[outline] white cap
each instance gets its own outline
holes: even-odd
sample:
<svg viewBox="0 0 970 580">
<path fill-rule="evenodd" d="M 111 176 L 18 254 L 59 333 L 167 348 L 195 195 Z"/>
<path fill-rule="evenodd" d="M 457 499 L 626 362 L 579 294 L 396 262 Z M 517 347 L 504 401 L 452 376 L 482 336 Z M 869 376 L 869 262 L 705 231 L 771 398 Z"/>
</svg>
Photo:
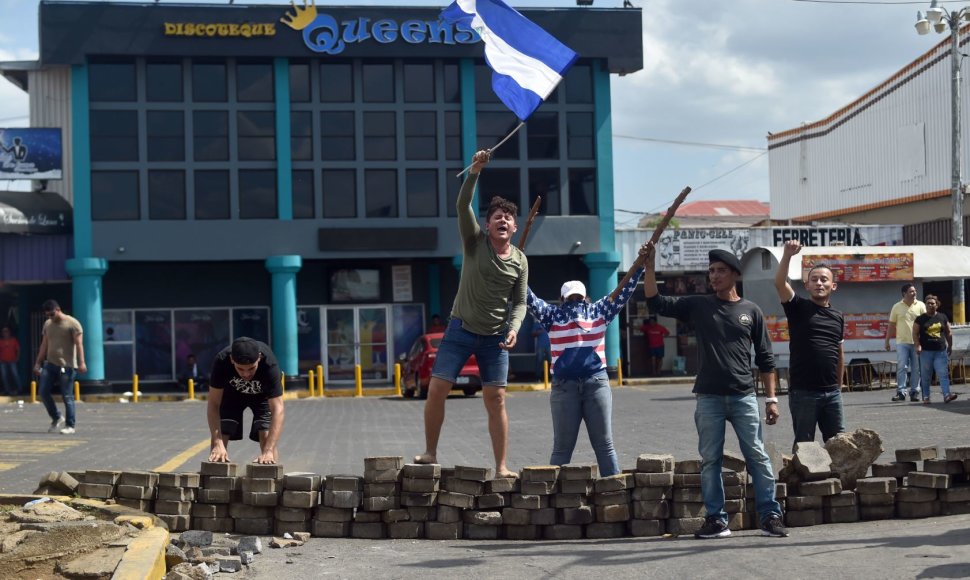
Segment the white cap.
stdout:
<svg viewBox="0 0 970 580">
<path fill-rule="evenodd" d="M 585 297 L 586 295 L 586 286 L 580 281 L 574 280 L 566 282 L 562 285 L 560 294 L 562 298 L 566 298 L 572 295 L 579 295 Z"/>
</svg>

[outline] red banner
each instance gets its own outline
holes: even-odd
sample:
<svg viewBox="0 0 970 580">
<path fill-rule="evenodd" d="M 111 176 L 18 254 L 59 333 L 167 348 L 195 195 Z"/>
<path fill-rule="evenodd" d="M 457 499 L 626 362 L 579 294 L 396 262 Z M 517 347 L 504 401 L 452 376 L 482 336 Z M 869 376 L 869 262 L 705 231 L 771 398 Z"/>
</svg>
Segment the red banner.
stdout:
<svg viewBox="0 0 970 580">
<path fill-rule="evenodd" d="M 888 328 L 888 315 L 884 313 L 844 313 L 845 328 L 844 335 L 845 340 L 885 339 Z M 787 318 L 783 316 L 766 315 L 765 320 L 771 342 L 786 342 L 790 340 L 789 328 Z"/>
<path fill-rule="evenodd" d="M 914 259 L 912 253 L 905 253 L 883 254 L 847 254 L 807 255 L 802 257 L 802 280 L 806 280 L 810 269 L 818 264 L 825 264 L 832 270 L 838 283 L 849 282 L 875 282 L 912 280 L 914 276 Z"/>
</svg>

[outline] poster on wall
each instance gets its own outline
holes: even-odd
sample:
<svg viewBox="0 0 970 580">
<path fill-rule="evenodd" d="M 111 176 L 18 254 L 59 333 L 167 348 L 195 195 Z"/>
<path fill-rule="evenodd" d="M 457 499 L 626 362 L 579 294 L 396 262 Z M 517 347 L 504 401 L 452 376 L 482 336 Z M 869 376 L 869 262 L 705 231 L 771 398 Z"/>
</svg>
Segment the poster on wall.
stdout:
<svg viewBox="0 0 970 580">
<path fill-rule="evenodd" d="M 886 337 L 888 329 L 888 322 L 886 313 L 844 313 L 844 340 L 861 340 L 882 339 Z M 783 316 L 766 315 L 765 320 L 771 342 L 786 342 L 790 340 L 787 318 Z"/>
<path fill-rule="evenodd" d="M 408 265 L 394 265 L 392 268 L 392 280 L 393 302 L 411 302 L 413 297 L 411 267 Z"/>
<path fill-rule="evenodd" d="M 838 283 L 851 282 L 876 282 L 912 280 L 914 276 L 914 259 L 912 253 L 892 253 L 890 254 L 847 254 L 807 255 L 802 257 L 802 280 L 806 280 L 809 271 L 814 265 L 824 263 L 832 270 Z"/>
<path fill-rule="evenodd" d="M 666 230 L 657 243 L 656 265 L 658 270 L 707 270 L 709 264 L 708 257 L 709 250 L 722 249 L 732 252 L 740 259 L 749 248 L 749 233 L 746 229 L 702 228 L 683 228 Z"/>
<path fill-rule="evenodd" d="M 23 179 L 54 180 L 62 180 L 62 155 L 61 128 L 0 128 L 0 180 L 19 180 Z"/>
</svg>

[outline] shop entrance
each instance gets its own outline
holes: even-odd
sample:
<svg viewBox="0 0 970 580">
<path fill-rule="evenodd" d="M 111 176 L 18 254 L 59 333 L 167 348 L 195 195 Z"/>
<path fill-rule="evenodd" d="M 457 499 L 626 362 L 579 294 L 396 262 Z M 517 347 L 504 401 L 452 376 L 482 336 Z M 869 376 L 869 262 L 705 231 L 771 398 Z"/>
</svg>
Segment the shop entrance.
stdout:
<svg viewBox="0 0 970 580">
<path fill-rule="evenodd" d="M 389 381 L 388 352 L 388 323 L 390 307 L 386 305 L 352 306 L 325 307 L 322 343 L 324 345 L 325 375 L 326 384 L 343 385 L 355 384 L 355 365 L 361 365 L 362 379 L 364 383 L 380 383 L 385 384 Z"/>
</svg>

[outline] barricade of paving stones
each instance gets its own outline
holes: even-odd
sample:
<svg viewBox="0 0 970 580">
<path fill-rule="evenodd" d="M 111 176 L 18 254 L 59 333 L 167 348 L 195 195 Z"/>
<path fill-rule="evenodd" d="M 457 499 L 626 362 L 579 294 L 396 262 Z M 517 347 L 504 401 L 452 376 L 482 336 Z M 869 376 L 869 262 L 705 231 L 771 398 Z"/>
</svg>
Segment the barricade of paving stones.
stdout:
<svg viewBox="0 0 970 580">
<path fill-rule="evenodd" d="M 310 534 L 317 537 L 383 539 L 510 539 L 517 540 L 603 538 L 691 534 L 703 524 L 705 515 L 699 460 L 675 461 L 673 455 L 647 454 L 639 456 L 635 469 L 601 478 L 595 465 L 538 466 L 522 468 L 519 478 L 494 478 L 491 468 L 405 464 L 403 457 L 371 457 L 364 459 L 364 475 L 284 473 L 282 465 L 247 464 L 244 477 L 235 463 L 203 463 L 198 473 L 158 473 L 91 470 L 47 475 L 39 492 L 56 492 L 59 478 L 76 480 L 79 496 L 112 500 L 155 514 L 174 531 L 196 530 L 254 535 Z M 858 479 L 854 489 L 844 489 L 824 446 L 801 443 L 780 474 L 775 494 L 784 508 L 786 524 L 793 527 L 895 518 L 913 518 L 970 513 L 970 446 L 946 448 L 939 456 L 936 448 L 898 449 L 895 462 L 871 465 L 871 476 Z M 759 526 L 754 495 L 743 458 L 725 454 L 722 475 L 731 530 L 755 529 Z"/>
</svg>

